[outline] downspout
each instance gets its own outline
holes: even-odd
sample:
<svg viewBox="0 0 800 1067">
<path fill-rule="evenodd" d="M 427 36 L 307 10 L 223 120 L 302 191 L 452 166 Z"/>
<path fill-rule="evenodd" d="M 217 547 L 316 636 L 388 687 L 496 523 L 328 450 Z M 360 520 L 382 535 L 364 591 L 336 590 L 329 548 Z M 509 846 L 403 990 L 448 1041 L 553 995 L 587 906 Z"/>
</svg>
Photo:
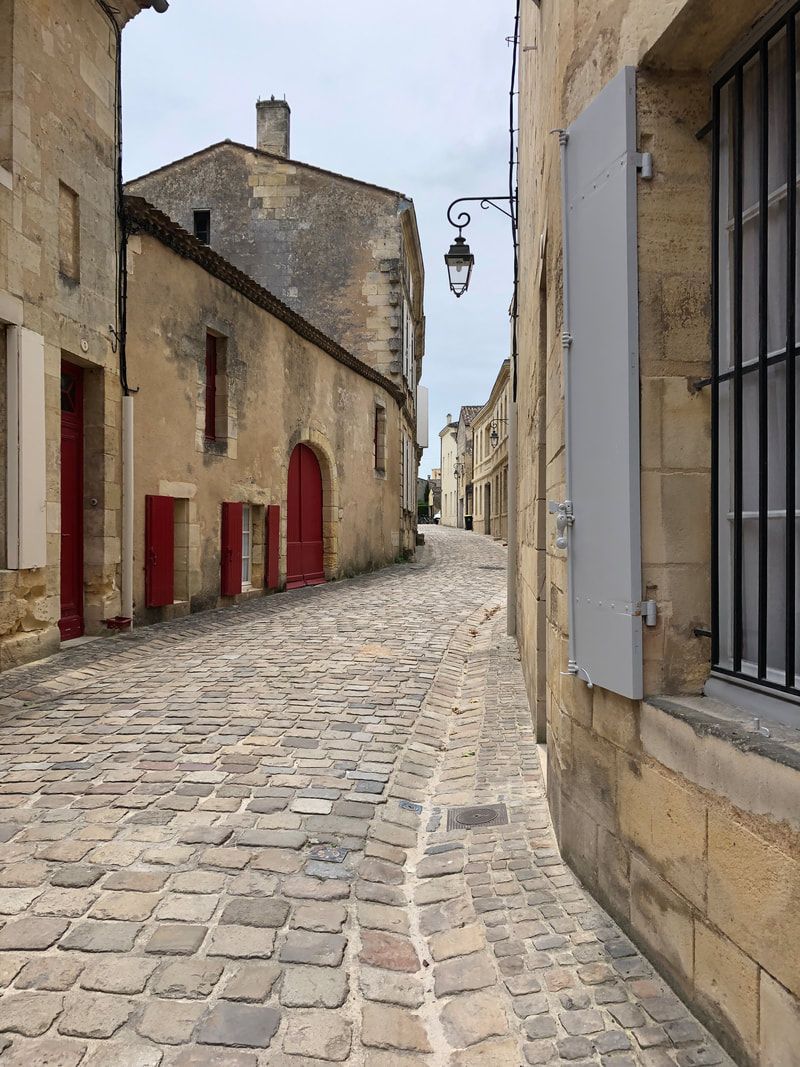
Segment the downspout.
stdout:
<svg viewBox="0 0 800 1067">
<path fill-rule="evenodd" d="M 516 637 L 517 629 L 516 613 L 517 609 L 517 409 L 516 400 L 512 397 L 509 413 L 508 455 L 507 546 L 507 635 Z"/>
<path fill-rule="evenodd" d="M 513 50 L 509 109 L 509 137 L 510 147 L 509 170 L 509 189 L 513 250 L 512 342 L 511 363 L 512 384 L 508 434 L 507 567 L 507 634 L 514 637 L 517 632 L 517 461 L 517 409 L 518 361 L 519 277 L 518 199 L 519 188 L 518 175 L 514 170 L 518 164 L 516 139 L 518 110 L 516 103 L 521 25 L 521 1 L 517 0 L 513 42 Z"/>
<path fill-rule="evenodd" d="M 133 564 L 134 548 L 133 543 L 134 521 L 134 396 L 127 392 L 122 399 L 122 555 L 121 578 L 121 613 L 124 618 L 130 619 L 130 629 L 133 630 Z"/>
<path fill-rule="evenodd" d="M 562 280 L 563 302 L 562 341 L 562 361 L 565 387 L 564 406 L 565 466 L 565 499 L 566 513 L 571 515 L 572 455 L 570 426 L 569 377 L 569 363 L 572 340 L 570 329 L 570 292 L 568 250 L 568 198 L 566 177 L 567 173 L 567 146 L 569 135 L 565 129 L 556 130 L 559 137 L 561 168 L 562 202 Z M 568 591 L 568 674 L 578 674 L 576 655 L 573 593 L 574 587 L 574 572 L 573 555 L 570 550 L 568 530 L 564 528 L 567 544 Z"/>
</svg>

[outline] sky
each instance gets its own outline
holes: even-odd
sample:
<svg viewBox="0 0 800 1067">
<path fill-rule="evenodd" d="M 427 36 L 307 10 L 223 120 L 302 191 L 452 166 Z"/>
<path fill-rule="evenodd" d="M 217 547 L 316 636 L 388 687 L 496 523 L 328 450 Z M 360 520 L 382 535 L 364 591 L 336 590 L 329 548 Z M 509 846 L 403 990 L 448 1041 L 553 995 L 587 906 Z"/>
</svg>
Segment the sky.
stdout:
<svg viewBox="0 0 800 1067">
<path fill-rule="evenodd" d="M 501 213 L 474 205 L 473 222 L 465 234 L 477 259 L 469 291 L 458 300 L 450 293 L 443 257 L 455 233 L 446 220 L 447 207 L 457 196 L 503 196 L 508 188 L 508 103 L 514 0 L 408 0 L 401 6 L 378 0 L 341 0 L 336 5 L 319 0 L 172 0 L 164 16 L 146 10 L 125 29 L 123 53 L 123 140 L 125 179 L 129 179 L 225 138 L 255 144 L 255 104 L 258 97 L 285 96 L 291 107 L 291 155 L 295 159 L 404 192 L 415 201 L 426 272 L 426 349 L 421 383 L 430 389 L 430 447 L 423 457 L 420 475 L 439 465 L 439 431 L 463 404 L 484 404 L 509 346 L 508 310 L 512 289 L 511 225 Z"/>
</svg>

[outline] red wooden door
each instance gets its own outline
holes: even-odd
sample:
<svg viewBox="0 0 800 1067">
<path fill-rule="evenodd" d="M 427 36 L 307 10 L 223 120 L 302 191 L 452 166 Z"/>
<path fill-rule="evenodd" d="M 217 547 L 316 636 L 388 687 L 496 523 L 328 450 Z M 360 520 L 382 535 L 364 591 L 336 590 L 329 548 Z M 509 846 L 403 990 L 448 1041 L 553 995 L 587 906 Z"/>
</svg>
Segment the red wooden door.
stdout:
<svg viewBox="0 0 800 1067">
<path fill-rule="evenodd" d="M 242 590 L 242 550 L 243 502 L 223 502 L 222 507 L 221 553 L 221 596 L 232 596 L 240 594 Z"/>
<path fill-rule="evenodd" d="M 146 607 L 156 607 L 168 605 L 174 603 L 174 499 L 170 497 L 149 495 L 146 500 L 145 549 L 145 579 Z"/>
<path fill-rule="evenodd" d="M 63 361 L 61 367 L 61 525 L 60 576 L 61 615 L 59 626 L 63 640 L 79 637 L 84 633 L 83 567 L 83 372 L 81 368 Z"/>
<path fill-rule="evenodd" d="M 287 499 L 287 589 L 325 582 L 323 562 L 322 478 L 319 463 L 315 454 L 307 445 L 300 444 L 295 447 L 290 460 Z"/>
</svg>

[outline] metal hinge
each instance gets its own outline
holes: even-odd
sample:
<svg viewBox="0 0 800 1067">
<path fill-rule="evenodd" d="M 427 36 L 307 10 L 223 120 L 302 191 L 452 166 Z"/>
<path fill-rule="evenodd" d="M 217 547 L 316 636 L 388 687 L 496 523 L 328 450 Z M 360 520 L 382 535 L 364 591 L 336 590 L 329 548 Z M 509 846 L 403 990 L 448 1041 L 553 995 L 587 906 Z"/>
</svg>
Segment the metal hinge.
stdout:
<svg viewBox="0 0 800 1067">
<path fill-rule="evenodd" d="M 653 160 L 652 153 L 648 152 L 636 153 L 634 157 L 636 166 L 643 180 L 652 180 L 653 176 Z"/>
<path fill-rule="evenodd" d="M 574 525 L 574 519 L 573 506 L 571 501 L 565 501 L 561 502 L 553 501 L 548 501 L 548 508 L 549 512 L 556 515 L 556 525 L 559 535 L 556 539 L 556 547 L 560 549 L 566 549 L 568 544 L 565 534 L 565 530 Z"/>
<path fill-rule="evenodd" d="M 640 602 L 640 613 L 645 625 L 651 627 L 657 626 L 657 602 L 651 599 Z"/>
</svg>

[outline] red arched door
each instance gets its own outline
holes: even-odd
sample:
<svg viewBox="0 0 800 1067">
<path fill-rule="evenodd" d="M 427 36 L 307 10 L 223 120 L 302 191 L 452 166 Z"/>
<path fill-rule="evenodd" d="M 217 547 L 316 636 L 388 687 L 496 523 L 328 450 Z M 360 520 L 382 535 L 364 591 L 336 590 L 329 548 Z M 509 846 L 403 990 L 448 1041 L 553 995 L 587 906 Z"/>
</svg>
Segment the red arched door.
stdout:
<svg viewBox="0 0 800 1067">
<path fill-rule="evenodd" d="M 295 588 L 306 585 L 320 584 L 325 581 L 323 563 L 322 475 L 317 457 L 309 447 L 299 443 L 293 451 L 289 464 L 287 512 L 287 588 Z"/>
</svg>

